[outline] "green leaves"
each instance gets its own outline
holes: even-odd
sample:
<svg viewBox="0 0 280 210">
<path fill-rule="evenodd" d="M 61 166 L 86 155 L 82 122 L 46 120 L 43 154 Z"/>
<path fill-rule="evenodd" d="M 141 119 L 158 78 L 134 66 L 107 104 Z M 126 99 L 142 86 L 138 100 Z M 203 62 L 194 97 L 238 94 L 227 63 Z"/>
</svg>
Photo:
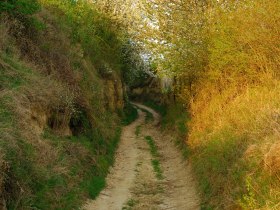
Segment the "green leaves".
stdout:
<svg viewBox="0 0 280 210">
<path fill-rule="evenodd" d="M 15 5 L 11 3 L 7 2 L 0 2 L 0 10 L 1 14 L 3 12 L 10 12 L 14 10 L 15 9 Z"/>
<path fill-rule="evenodd" d="M 8 1 L 0 2 L 0 13 L 6 12 L 12 15 L 31 15 L 39 11 L 40 9 L 40 4 L 36 1 L 38 0 L 6 0 Z"/>
</svg>

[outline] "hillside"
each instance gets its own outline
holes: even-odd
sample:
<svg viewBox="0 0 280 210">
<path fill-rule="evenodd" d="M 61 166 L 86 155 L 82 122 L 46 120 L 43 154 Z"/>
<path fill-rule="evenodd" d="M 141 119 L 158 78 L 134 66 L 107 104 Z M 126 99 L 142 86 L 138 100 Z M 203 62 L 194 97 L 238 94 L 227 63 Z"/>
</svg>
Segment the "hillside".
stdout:
<svg viewBox="0 0 280 210">
<path fill-rule="evenodd" d="M 202 196 L 202 209 L 218 209 L 227 210 L 246 209 L 279 210 L 280 203 L 279 114 L 279 91 L 280 79 L 279 75 L 280 53 L 279 43 L 280 13 L 280 0 L 205 1 L 194 1 L 184 0 L 179 2 L 165 3 L 158 1 L 150 2 L 148 12 L 156 23 L 156 27 L 152 27 L 144 32 L 146 36 L 150 36 L 162 42 L 156 44 L 152 41 L 149 46 L 153 53 L 157 55 L 158 74 L 167 75 L 173 82 L 170 92 L 174 94 L 175 99 L 185 105 L 185 112 L 189 114 L 189 119 L 185 121 L 187 135 L 183 140 L 186 144 L 187 156 L 192 162 Z M 167 122 L 175 118 L 171 113 L 176 114 L 172 105 L 166 116 Z M 176 116 L 181 118 L 182 112 L 179 108 Z M 178 123 L 176 127 L 180 128 Z"/>
<path fill-rule="evenodd" d="M 135 118 L 135 114 L 125 99 L 124 82 L 122 75 L 122 69 L 123 61 L 121 55 L 124 37 L 114 27 L 114 23 L 96 11 L 93 5 L 83 2 L 75 4 L 59 1 L 19 1 L 1 1 L 0 6 L 1 17 L 0 26 L 0 157 L 0 208 L 15 209 L 71 209 L 76 208 L 82 204 L 86 198 L 95 198 L 105 184 L 105 177 L 114 160 L 114 153 L 119 139 L 122 122 L 127 123 Z"/>
</svg>

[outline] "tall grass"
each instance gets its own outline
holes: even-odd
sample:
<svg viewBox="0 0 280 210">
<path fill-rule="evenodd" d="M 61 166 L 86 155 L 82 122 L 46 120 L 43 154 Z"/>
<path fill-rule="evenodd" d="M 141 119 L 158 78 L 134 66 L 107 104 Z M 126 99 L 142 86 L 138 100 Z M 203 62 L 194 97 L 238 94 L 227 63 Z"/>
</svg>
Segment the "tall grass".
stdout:
<svg viewBox="0 0 280 210">
<path fill-rule="evenodd" d="M 119 42 L 115 40 L 113 30 L 107 20 L 95 11 L 91 14 L 94 8 L 78 8 L 65 3 L 66 8 L 62 8 L 63 2 L 53 1 L 54 5 L 60 3 L 58 8 L 52 7 L 49 0 L 47 10 L 44 6 L 41 13 L 36 16 L 47 26 L 44 30 L 40 31 L 35 28 L 28 28 L 22 27 L 21 20 L 15 20 L 13 16 L 8 16 L 4 24 L 1 15 L 0 68 L 0 150 L 1 154 L 0 175 L 0 199 L 5 201 L 8 209 L 77 209 L 89 198 L 94 199 L 106 184 L 105 179 L 110 166 L 114 163 L 114 156 L 121 133 L 120 118 L 116 113 L 107 110 L 104 95 L 105 83 L 97 71 L 98 63 L 94 63 L 100 55 L 106 55 L 106 62 L 115 67 L 114 79 L 119 78 L 119 60 L 116 56 L 112 56 L 118 48 Z M 66 125 L 69 129 L 70 125 L 79 128 L 73 137 L 65 137 L 62 132 Z M 86 27 L 76 28 L 77 19 L 79 14 L 89 21 Z M 138 116 L 136 111 L 132 108 L 129 123 Z M 49 122 L 52 117 L 55 121 L 56 127 Z M 88 25 L 89 31 L 84 31 Z M 71 14 L 76 16 L 70 18 Z M 95 41 L 100 38 L 104 40 Z M 91 18 L 96 14 L 96 18 Z M 14 30 L 14 34 L 10 32 Z M 78 44 L 82 44 L 82 48 Z"/>
<path fill-rule="evenodd" d="M 190 106 L 190 110 L 192 118 L 189 124 L 189 134 L 187 140 L 191 153 L 191 157 L 195 171 L 199 179 L 201 189 L 204 194 L 203 209 L 279 209 L 280 185 L 279 172 L 280 174 L 279 161 L 279 100 L 279 38 L 279 16 L 280 6 L 279 1 L 260 1 L 246 1 L 224 4 L 222 3 L 212 10 L 209 19 L 209 28 L 208 63 L 205 67 L 204 76 L 192 87 L 194 91 Z"/>
<path fill-rule="evenodd" d="M 127 125 L 133 122 L 138 116 L 138 112 L 136 108 L 131 103 L 127 102 L 124 107 L 124 111 L 121 113 L 123 114 L 123 118 L 122 123 L 125 125 Z"/>
<path fill-rule="evenodd" d="M 84 0 L 79 1 L 47 0 L 40 0 L 40 3 L 54 13 L 57 18 L 59 18 L 58 22 L 62 25 L 67 25 L 71 31 L 69 35 L 73 43 L 78 43 L 82 48 L 84 52 L 84 55 L 88 56 L 98 69 L 102 73 L 106 74 L 106 65 L 112 68 L 108 70 L 120 71 L 121 61 L 122 34 L 119 30 L 120 28 L 115 26 L 112 20 L 107 17 L 99 11 L 95 4 Z"/>
<path fill-rule="evenodd" d="M 229 101 L 228 97 L 232 96 L 230 91 L 207 102 L 207 107 L 195 115 L 190 124 L 191 130 L 188 141 L 194 152 L 194 167 L 200 180 L 201 188 L 206 196 L 205 202 L 206 206 L 211 206 L 226 209 L 233 209 L 239 206 L 245 209 L 277 209 L 279 205 L 280 186 L 279 171 L 279 161 L 277 149 L 279 145 L 279 122 L 278 118 L 280 105 L 279 96 L 279 92 L 280 84 L 278 82 L 269 86 L 251 87 L 245 91 Z"/>
<path fill-rule="evenodd" d="M 9 209 L 14 209 L 18 208 L 27 209 L 31 208 L 46 209 L 74 209 L 78 208 L 82 205 L 86 198 L 95 198 L 105 185 L 105 178 L 108 172 L 109 168 L 114 162 L 114 155 L 120 138 L 121 130 L 119 126 L 110 127 L 111 122 L 107 121 L 107 125 L 112 130 L 104 136 L 101 129 L 87 127 L 85 131 L 79 135 L 74 137 L 64 137 L 59 135 L 45 124 L 45 129 L 42 136 L 38 136 L 38 130 L 33 130 L 34 122 L 29 120 L 29 110 L 30 102 L 23 100 L 27 97 L 37 98 L 40 95 L 40 100 L 37 100 L 38 108 L 44 103 L 48 109 L 52 102 L 58 106 L 55 92 L 49 88 L 47 96 L 41 86 L 57 88 L 54 81 L 41 75 L 31 68 L 11 55 L 1 54 L 0 61 L 4 68 L 0 73 L 1 88 L 0 95 L 0 141 L 1 161 L 4 161 L 5 165 L 1 165 L 1 196 L 4 196 L 6 204 Z M 58 89 L 60 99 L 64 95 L 63 89 Z M 40 92 L 33 86 L 35 84 L 39 85 Z M 50 102 L 49 106 L 45 102 L 48 98 Z M 88 121 L 87 117 L 80 120 Z M 89 122 L 82 122 L 81 123 L 86 124 Z M 7 165 L 8 169 L 3 166 Z"/>
</svg>

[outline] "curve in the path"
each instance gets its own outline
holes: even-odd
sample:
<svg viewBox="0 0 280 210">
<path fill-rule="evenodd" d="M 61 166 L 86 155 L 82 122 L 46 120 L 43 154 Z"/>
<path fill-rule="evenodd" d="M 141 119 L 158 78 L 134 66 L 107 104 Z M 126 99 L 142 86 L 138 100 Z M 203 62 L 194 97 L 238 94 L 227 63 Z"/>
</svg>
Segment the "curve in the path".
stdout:
<svg viewBox="0 0 280 210">
<path fill-rule="evenodd" d="M 85 210 L 122 210 L 124 206 L 128 205 L 128 201 L 132 201 L 133 205 L 123 209 L 144 210 L 200 210 L 199 197 L 196 190 L 196 184 L 192 174 L 191 164 L 183 160 L 182 156 L 178 148 L 175 146 L 173 137 L 166 133 L 162 133 L 159 127 L 160 115 L 150 108 L 140 104 L 134 104 L 135 106 L 148 111 L 153 114 L 154 118 L 153 123 L 145 124 L 145 117 L 143 112 L 138 109 L 139 118 L 133 123 L 124 128 L 122 134 L 118 150 L 117 149 L 115 164 L 106 179 L 107 186 L 100 194 L 96 200 L 88 202 L 84 207 Z M 152 158 L 149 147 L 146 141 L 144 140 L 145 136 L 151 136 L 156 144 L 160 155 L 159 160 L 162 168 L 164 179 L 160 180 L 156 178 L 151 162 Z M 136 136 L 136 128 L 141 125 L 141 135 Z"/>
<path fill-rule="evenodd" d="M 154 140 L 158 148 L 160 155 L 160 163 L 163 171 L 164 179 L 162 185 L 164 192 L 162 196 L 163 203 L 150 209 L 158 209 L 181 210 L 200 210 L 200 199 L 197 192 L 196 187 L 197 189 L 196 182 L 192 173 L 191 164 L 187 161 L 183 160 L 180 150 L 175 146 L 174 141 L 174 137 L 167 133 L 168 132 L 162 133 L 159 127 L 160 115 L 152 109 L 144 105 L 135 103 L 135 105 L 152 113 L 155 119 L 153 123 L 145 125 L 142 130 L 142 136 L 151 136 Z"/>
<path fill-rule="evenodd" d="M 114 166 L 106 179 L 107 186 L 99 195 L 96 200 L 90 201 L 82 208 L 85 210 L 121 210 L 123 205 L 128 199 L 130 196 L 130 188 L 133 184 L 135 176 L 135 168 L 137 163 L 137 159 L 139 152 L 137 148 L 136 143 L 135 131 L 136 127 L 144 122 L 144 114 L 139 110 L 139 118 L 134 122 L 123 129 L 119 146 L 116 153 L 115 165 Z"/>
</svg>

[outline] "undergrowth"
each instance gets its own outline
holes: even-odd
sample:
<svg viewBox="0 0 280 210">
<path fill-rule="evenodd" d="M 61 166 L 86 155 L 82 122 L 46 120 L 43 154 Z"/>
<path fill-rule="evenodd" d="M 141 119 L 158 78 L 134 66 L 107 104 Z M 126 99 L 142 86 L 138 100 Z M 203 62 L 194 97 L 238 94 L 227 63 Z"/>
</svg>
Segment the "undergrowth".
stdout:
<svg viewBox="0 0 280 210">
<path fill-rule="evenodd" d="M 190 103 L 192 119 L 189 125 L 190 130 L 188 142 L 192 152 L 193 166 L 198 177 L 203 198 L 204 209 L 253 209 L 276 210 L 280 208 L 280 171 L 279 110 L 280 106 L 279 93 L 280 86 L 279 77 L 279 32 L 280 22 L 275 20 L 279 20 L 280 2 L 276 0 L 257 0 L 228 4 L 232 9 L 228 10 L 218 6 L 211 19 L 210 30 L 210 40 L 208 48 L 208 64 L 204 67 L 206 71 L 198 84 L 193 86 L 194 96 Z"/>
<path fill-rule="evenodd" d="M 227 98 L 231 92 L 225 92 L 219 97 L 213 97 L 211 101 L 207 100 L 207 107 L 191 121 L 190 145 L 192 152 L 193 167 L 200 182 L 200 187 L 204 195 L 204 209 L 214 209 L 218 206 L 222 209 L 233 209 L 237 208 L 248 209 L 278 209 L 280 192 L 279 165 L 279 146 L 278 121 L 274 116 L 278 116 L 279 102 L 278 98 L 279 92 L 278 90 L 279 84 L 276 83 L 274 87 L 266 88 L 268 87 L 248 87 L 247 91 L 239 94 L 235 99 L 228 103 Z M 222 109 L 215 105 L 220 103 L 226 103 Z M 251 107 L 249 104 L 255 104 Z"/>
<path fill-rule="evenodd" d="M 0 150 L 4 155 L 3 157 L 9 166 L 8 170 L 2 172 L 6 177 L 3 184 L 8 187 L 8 190 L 1 189 L 8 209 L 73 209 L 79 208 L 87 197 L 94 199 L 104 187 L 106 185 L 105 180 L 109 168 L 114 162 L 114 155 L 120 138 L 121 128 L 117 126 L 114 130 L 112 138 L 104 137 L 98 129 L 88 127 L 80 134 L 76 136 L 64 137 L 59 135 L 49 127 L 45 128 L 40 141 L 34 132 L 28 129 L 19 121 L 17 108 L 21 108 L 15 106 L 18 95 L 24 96 L 34 80 L 39 81 L 42 76 L 20 62 L 14 57 L 3 54 L 1 56 L 1 63 L 5 68 L 0 73 L 1 88 L 0 97 Z M 83 124 L 88 124 L 87 118 L 81 118 Z M 31 139 L 29 133 L 34 135 Z M 13 74 L 10 73 L 12 68 Z"/>
<path fill-rule="evenodd" d="M 166 105 L 160 105 L 150 100 L 151 101 L 145 101 L 144 104 L 149 107 L 155 110 L 163 117 L 167 114 L 167 109 Z"/>
<path fill-rule="evenodd" d="M 127 103 L 123 111 L 123 87 L 121 75 L 121 58 L 120 54 L 122 42 L 121 36 L 110 20 L 84 1 L 73 2 L 45 0 L 40 1 L 32 0 L 25 1 L 17 0 L 0 2 L 0 152 L 0 207 L 5 200 L 6 209 L 79 209 L 88 198 L 95 199 L 106 184 L 105 179 L 109 168 L 114 162 L 114 156 L 121 133 L 121 120 L 125 126 L 137 118 L 137 110 L 131 105 Z"/>
<path fill-rule="evenodd" d="M 117 128 L 114 139 L 108 141 L 101 136 L 97 133 L 93 132 L 86 135 L 77 136 L 69 137 L 58 137 L 50 132 L 49 131 L 45 131 L 43 138 L 50 140 L 55 147 L 61 148 L 65 148 L 67 150 L 61 150 L 59 155 L 59 159 L 63 162 L 61 164 L 69 158 L 67 154 L 68 149 L 75 147 L 79 149 L 77 152 L 84 152 L 83 154 L 81 153 L 75 154 L 80 156 L 71 167 L 64 181 L 66 183 L 72 183 L 69 189 L 69 185 L 64 187 L 68 187 L 67 191 L 72 190 L 68 193 L 81 197 L 79 199 L 71 201 L 73 206 L 79 206 L 76 204 L 81 204 L 79 200 L 83 200 L 80 194 L 86 193 L 87 196 L 92 199 L 96 198 L 106 185 L 105 179 L 107 175 L 109 167 L 113 165 L 115 152 L 120 138 L 121 129 Z M 44 192 L 42 196 L 46 196 L 50 193 L 55 191 L 54 185 L 53 187 Z M 70 201 L 64 200 L 67 198 L 61 197 L 60 204 Z M 75 179 L 77 183 L 73 183 Z M 39 198 L 43 200 L 43 198 Z M 94 161 L 91 163 L 89 162 Z"/>
<path fill-rule="evenodd" d="M 128 125 L 134 121 L 138 118 L 138 114 L 137 110 L 131 103 L 127 102 L 124 107 L 123 114 L 123 118 L 122 122 L 124 125 Z"/>
</svg>

